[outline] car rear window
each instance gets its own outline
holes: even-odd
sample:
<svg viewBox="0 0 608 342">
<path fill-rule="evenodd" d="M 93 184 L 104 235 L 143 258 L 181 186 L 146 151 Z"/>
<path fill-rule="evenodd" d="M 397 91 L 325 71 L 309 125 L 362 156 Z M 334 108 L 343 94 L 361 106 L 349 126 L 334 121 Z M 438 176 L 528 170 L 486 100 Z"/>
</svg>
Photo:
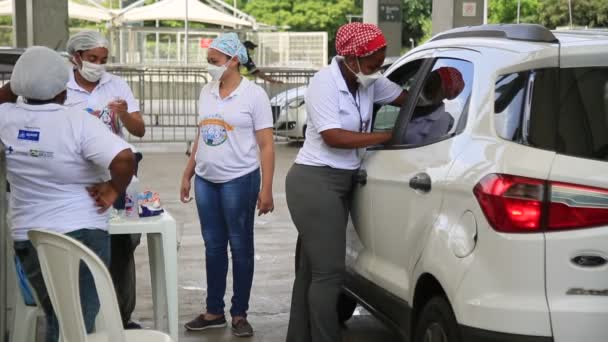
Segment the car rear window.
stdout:
<svg viewBox="0 0 608 342">
<path fill-rule="evenodd" d="M 498 135 L 504 139 L 581 158 L 608 160 L 608 67 L 586 67 L 584 68 L 542 69 L 501 76 L 497 79 L 495 93 L 495 122 Z"/>
</svg>

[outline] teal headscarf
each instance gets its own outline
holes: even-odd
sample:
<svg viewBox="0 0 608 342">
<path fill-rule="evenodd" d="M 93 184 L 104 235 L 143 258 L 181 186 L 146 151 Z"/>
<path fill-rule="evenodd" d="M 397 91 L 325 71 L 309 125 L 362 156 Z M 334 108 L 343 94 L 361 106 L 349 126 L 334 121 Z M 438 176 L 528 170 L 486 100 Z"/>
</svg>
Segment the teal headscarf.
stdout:
<svg viewBox="0 0 608 342">
<path fill-rule="evenodd" d="M 210 48 L 214 49 L 223 53 L 231 57 L 237 57 L 241 64 L 244 64 L 248 62 L 248 57 L 247 50 L 241 42 L 238 37 L 236 33 L 226 33 L 221 35 L 212 41 Z"/>
</svg>

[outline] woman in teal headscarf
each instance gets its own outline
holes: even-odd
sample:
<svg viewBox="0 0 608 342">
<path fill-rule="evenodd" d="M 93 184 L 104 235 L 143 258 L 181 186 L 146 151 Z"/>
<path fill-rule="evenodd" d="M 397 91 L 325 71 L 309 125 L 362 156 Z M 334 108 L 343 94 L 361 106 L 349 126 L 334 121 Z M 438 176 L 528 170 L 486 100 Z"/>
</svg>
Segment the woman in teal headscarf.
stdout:
<svg viewBox="0 0 608 342">
<path fill-rule="evenodd" d="M 205 244 L 207 289 L 206 312 L 185 325 L 186 329 L 196 331 L 227 326 L 224 311 L 224 299 L 228 266 L 227 248 L 230 243 L 233 267 L 233 293 L 231 313 L 233 333 L 237 336 L 253 336 L 253 329 L 246 319 L 254 271 L 254 246 L 253 229 L 256 204 L 260 215 L 273 211 L 272 181 L 274 170 L 273 121 L 269 98 L 263 89 L 240 75 L 239 70 L 240 64 L 248 62 L 247 52 L 235 33 L 227 33 L 215 39 L 208 50 L 208 71 L 214 80 L 202 88 L 199 101 L 199 132 L 195 140 L 192 154 L 184 171 L 180 195 L 183 202 L 190 201 L 191 178 L 195 178 L 195 197 Z"/>
</svg>

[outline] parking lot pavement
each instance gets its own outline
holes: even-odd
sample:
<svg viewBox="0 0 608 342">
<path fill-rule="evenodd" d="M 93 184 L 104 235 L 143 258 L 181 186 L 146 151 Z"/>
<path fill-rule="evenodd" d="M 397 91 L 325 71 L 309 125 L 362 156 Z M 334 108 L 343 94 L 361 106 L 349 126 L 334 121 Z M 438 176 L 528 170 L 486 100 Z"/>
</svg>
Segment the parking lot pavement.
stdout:
<svg viewBox="0 0 608 342">
<path fill-rule="evenodd" d="M 254 283 L 250 305 L 249 319 L 257 333 L 250 341 L 284 342 L 289 315 L 290 298 L 294 272 L 294 249 L 296 238 L 296 232 L 289 215 L 285 199 L 284 186 L 285 175 L 295 158 L 299 145 L 278 143 L 276 150 L 276 167 L 274 187 L 275 212 L 270 215 L 256 218 L 255 229 L 256 238 L 255 271 Z M 205 290 L 204 248 L 194 202 L 183 204 L 179 201 L 179 188 L 182 172 L 187 159 L 183 152 L 167 153 L 146 152 L 151 148 L 143 146 L 144 158 L 140 167 L 140 178 L 144 189 L 159 192 L 164 206 L 177 220 L 179 248 L 178 256 L 180 328 L 204 309 Z M 133 318 L 141 322 L 147 327 L 152 327 L 152 305 L 148 259 L 146 248 L 142 248 L 145 243 L 145 238 L 136 253 L 138 289 L 137 306 Z M 397 341 L 395 335 L 362 309 L 349 323 L 345 333 L 347 341 L 359 342 L 370 341 Z M 220 329 L 214 331 L 190 333 L 184 331 L 180 332 L 180 341 L 232 341 L 243 340 L 232 336 L 229 329 Z M 228 276 L 228 289 L 225 301 L 229 310 L 232 282 L 232 276 Z M 186 150 L 181 145 L 179 151 Z"/>
</svg>

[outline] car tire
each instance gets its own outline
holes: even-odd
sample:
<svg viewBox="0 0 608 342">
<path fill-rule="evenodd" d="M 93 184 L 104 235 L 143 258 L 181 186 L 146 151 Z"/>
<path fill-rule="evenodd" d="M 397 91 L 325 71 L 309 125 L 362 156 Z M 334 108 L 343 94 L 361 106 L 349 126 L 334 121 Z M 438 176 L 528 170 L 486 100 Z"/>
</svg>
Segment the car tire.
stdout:
<svg viewBox="0 0 608 342">
<path fill-rule="evenodd" d="M 452 309 L 448 301 L 442 297 L 434 297 L 424 307 L 417 321 L 415 329 L 414 342 L 462 342 L 461 334 Z"/>
<path fill-rule="evenodd" d="M 350 296 L 344 293 L 342 293 L 338 299 L 337 309 L 338 311 L 338 319 L 340 324 L 343 324 L 350 319 L 353 315 L 357 306 L 357 301 Z"/>
<path fill-rule="evenodd" d="M 302 139 L 305 139 L 306 135 L 307 125 L 304 125 L 302 131 Z"/>
</svg>

